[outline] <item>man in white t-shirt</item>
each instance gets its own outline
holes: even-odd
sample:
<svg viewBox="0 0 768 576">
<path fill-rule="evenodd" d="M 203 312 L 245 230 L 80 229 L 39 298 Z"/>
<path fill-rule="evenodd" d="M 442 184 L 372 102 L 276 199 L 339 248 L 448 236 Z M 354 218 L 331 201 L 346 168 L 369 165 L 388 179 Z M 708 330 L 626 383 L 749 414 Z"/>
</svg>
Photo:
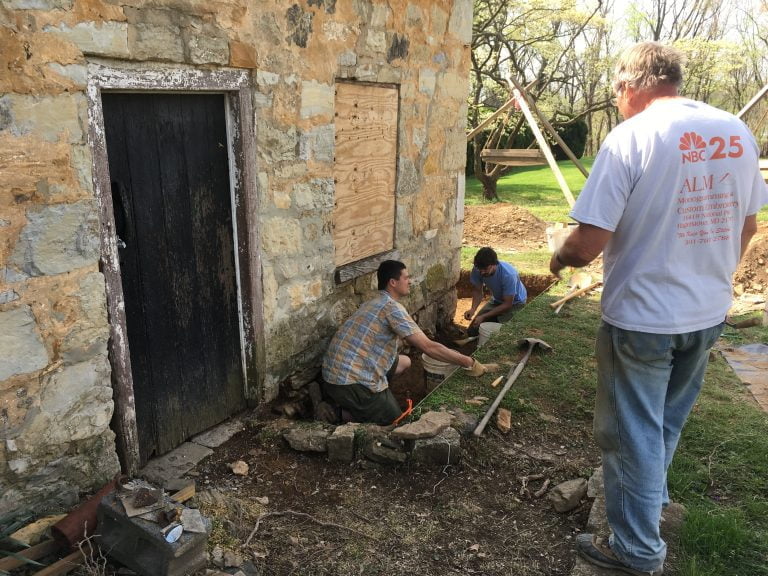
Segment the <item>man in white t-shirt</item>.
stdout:
<svg viewBox="0 0 768 576">
<path fill-rule="evenodd" d="M 595 438 L 602 451 L 607 515 L 612 534 L 606 539 L 583 533 L 577 539 L 577 552 L 591 563 L 630 574 L 661 574 L 667 548 L 658 531 L 662 508 L 669 503 L 666 476 L 682 428 L 702 386 L 709 350 L 718 338 L 732 298 L 732 275 L 757 227 L 756 214 L 768 201 L 768 193 L 759 171 L 757 143 L 745 124 L 729 113 L 679 95 L 684 57 L 677 49 L 645 41 L 626 50 L 617 62 L 614 78 L 615 101 L 624 120 L 606 137 L 571 215 L 580 224 L 550 261 L 550 270 L 558 276 L 565 266 L 583 267 L 603 252 L 604 266 L 602 321 L 597 337 L 598 379 L 594 425 Z"/>
</svg>

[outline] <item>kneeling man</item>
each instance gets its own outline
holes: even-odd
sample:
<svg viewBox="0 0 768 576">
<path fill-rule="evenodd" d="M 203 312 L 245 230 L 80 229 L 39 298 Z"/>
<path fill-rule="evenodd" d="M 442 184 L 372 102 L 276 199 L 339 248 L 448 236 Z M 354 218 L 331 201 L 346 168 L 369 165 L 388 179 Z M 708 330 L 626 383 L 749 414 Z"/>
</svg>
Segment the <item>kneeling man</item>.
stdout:
<svg viewBox="0 0 768 576">
<path fill-rule="evenodd" d="M 411 366 L 410 357 L 398 354 L 398 338 L 404 338 L 407 343 L 436 359 L 461 366 L 474 377 L 496 369 L 497 365 L 483 365 L 473 359 L 428 338 L 397 300 L 409 294 L 411 280 L 405 265 L 400 261 L 387 260 L 378 265 L 377 276 L 379 293 L 375 298 L 363 304 L 336 332 L 323 359 L 324 394 L 349 413 L 354 421 L 390 425 L 402 412 L 388 385 L 388 380 Z"/>
</svg>

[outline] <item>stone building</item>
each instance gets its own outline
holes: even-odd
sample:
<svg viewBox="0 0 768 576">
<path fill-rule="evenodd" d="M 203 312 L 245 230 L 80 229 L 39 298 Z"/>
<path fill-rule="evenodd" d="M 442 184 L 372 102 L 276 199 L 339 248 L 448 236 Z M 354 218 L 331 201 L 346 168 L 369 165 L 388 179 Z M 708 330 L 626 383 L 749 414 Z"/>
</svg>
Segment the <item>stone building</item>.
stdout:
<svg viewBox="0 0 768 576">
<path fill-rule="evenodd" d="M 452 315 L 459 269 L 465 157 L 465 127 L 472 16 L 472 0 L 121 0 L 5 0 L 0 7 L 0 425 L 0 515 L 28 510 L 59 510 L 74 503 L 82 492 L 101 486 L 120 470 L 132 474 L 146 461 L 246 407 L 263 404 L 304 386 L 317 374 L 323 349 L 335 329 L 375 288 L 375 269 L 381 258 L 400 257 L 416 279 L 406 305 L 423 328 L 432 329 Z"/>
</svg>

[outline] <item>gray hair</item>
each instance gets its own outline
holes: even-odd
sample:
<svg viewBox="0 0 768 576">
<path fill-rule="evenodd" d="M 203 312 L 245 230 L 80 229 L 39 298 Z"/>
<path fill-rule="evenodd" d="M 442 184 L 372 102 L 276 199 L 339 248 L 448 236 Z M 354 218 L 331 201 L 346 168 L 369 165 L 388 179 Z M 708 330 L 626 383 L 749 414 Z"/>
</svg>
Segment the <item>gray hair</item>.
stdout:
<svg viewBox="0 0 768 576">
<path fill-rule="evenodd" d="M 613 87 L 617 93 L 624 83 L 636 90 L 646 91 L 661 86 L 674 86 L 678 89 L 683 79 L 683 68 L 685 64 L 685 55 L 676 48 L 655 42 L 648 41 L 636 44 L 627 49 L 620 55 L 615 67 Z"/>
</svg>

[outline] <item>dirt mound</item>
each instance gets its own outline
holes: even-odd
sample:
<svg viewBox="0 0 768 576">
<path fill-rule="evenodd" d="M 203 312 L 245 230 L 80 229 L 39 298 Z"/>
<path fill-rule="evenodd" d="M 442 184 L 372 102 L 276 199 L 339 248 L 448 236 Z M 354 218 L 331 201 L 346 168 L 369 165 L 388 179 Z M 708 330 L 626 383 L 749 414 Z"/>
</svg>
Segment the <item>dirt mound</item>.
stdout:
<svg viewBox="0 0 768 576">
<path fill-rule="evenodd" d="M 500 251 L 514 252 L 536 250 L 546 246 L 546 224 L 525 209 L 511 204 L 501 203 L 486 205 L 466 206 L 465 211 L 463 244 L 477 247 L 488 246 Z"/>
<path fill-rule="evenodd" d="M 520 252 L 540 249 L 546 246 L 546 224 L 524 208 L 507 203 L 498 203 L 489 205 L 465 206 L 465 213 L 463 244 L 471 246 L 490 246 L 497 250 L 511 252 Z M 745 292 L 761 293 L 768 288 L 768 222 L 762 222 L 734 276 L 734 285 Z"/>
<path fill-rule="evenodd" d="M 734 282 L 736 286 L 741 285 L 744 290 L 751 292 L 763 292 L 768 286 L 768 222 L 763 222 L 758 226 L 758 231 L 753 238 L 748 249 L 741 262 L 734 276 Z"/>
</svg>

